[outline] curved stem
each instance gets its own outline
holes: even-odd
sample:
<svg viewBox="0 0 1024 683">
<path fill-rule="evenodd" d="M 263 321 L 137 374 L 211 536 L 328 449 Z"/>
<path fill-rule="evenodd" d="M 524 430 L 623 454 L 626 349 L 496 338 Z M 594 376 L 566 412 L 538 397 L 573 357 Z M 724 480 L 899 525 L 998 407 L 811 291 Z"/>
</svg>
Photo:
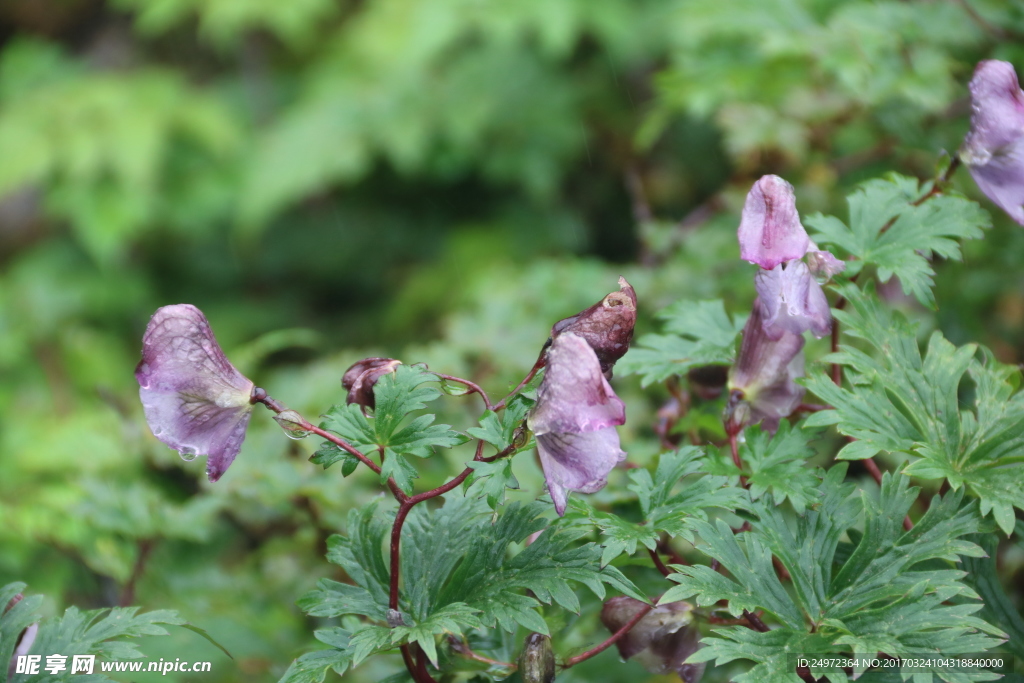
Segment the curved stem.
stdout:
<svg viewBox="0 0 1024 683">
<path fill-rule="evenodd" d="M 645 616 L 654 608 L 654 604 L 647 604 L 631 619 L 622 627 L 602 643 L 574 657 L 567 659 L 562 667 L 569 668 L 604 651 L 624 636 Z"/>
<path fill-rule="evenodd" d="M 471 381 L 458 377 L 436 372 L 430 372 L 434 375 L 443 380 L 461 383 L 469 389 L 469 393 L 476 393 L 480 395 L 488 410 L 495 410 L 491 403 L 489 398 L 485 391 L 478 385 Z"/>
<path fill-rule="evenodd" d="M 532 368 L 520 383 L 504 398 L 492 408 L 495 412 L 505 407 L 508 401 L 524 388 L 546 364 L 546 353 L 547 349 L 550 344 L 550 338 L 542 349 L 540 355 Z"/>
<path fill-rule="evenodd" d="M 655 566 L 661 574 L 667 578 L 673 573 L 664 563 L 659 556 L 658 551 L 649 549 L 649 553 L 653 561 Z"/>
</svg>

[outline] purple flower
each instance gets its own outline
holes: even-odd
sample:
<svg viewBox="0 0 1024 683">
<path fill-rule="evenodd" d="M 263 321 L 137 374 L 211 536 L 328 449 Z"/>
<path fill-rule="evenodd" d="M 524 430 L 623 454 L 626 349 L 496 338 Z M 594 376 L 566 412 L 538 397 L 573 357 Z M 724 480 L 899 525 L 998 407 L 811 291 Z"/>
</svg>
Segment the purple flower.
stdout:
<svg viewBox="0 0 1024 683">
<path fill-rule="evenodd" d="M 764 321 L 764 330 L 770 339 L 778 341 L 786 331 L 798 335 L 809 329 L 818 339 L 827 335 L 831 332 L 832 318 L 830 308 L 824 292 L 804 262 L 796 260 L 776 266 L 770 270 L 760 270 L 755 277 L 755 286 L 758 296 Z"/>
<path fill-rule="evenodd" d="M 834 255 L 827 251 L 818 250 L 817 245 L 811 243 L 810 249 L 806 255 L 806 261 L 811 273 L 816 277 L 820 277 L 827 281 L 846 268 L 845 262 L 836 258 Z"/>
<path fill-rule="evenodd" d="M 766 175 L 758 180 L 747 195 L 738 230 L 741 258 L 770 270 L 784 262 L 802 258 L 810 246 L 810 240 L 800 221 L 796 208 L 793 186 L 778 176 Z"/>
<path fill-rule="evenodd" d="M 727 404 L 725 418 L 727 433 L 736 434 L 745 426 L 763 420 L 763 427 L 772 433 L 777 429 L 780 419 L 791 414 L 801 402 L 805 389 L 794 381 L 803 375 L 804 361 L 802 350 L 804 342 L 802 335 L 783 330 L 778 339 L 772 339 L 765 330 L 761 301 L 755 300 L 752 312 L 746 323 L 739 355 L 735 364 L 731 369 L 729 379 L 730 398 Z"/>
<path fill-rule="evenodd" d="M 677 673 L 684 683 L 697 683 L 703 675 L 705 663 L 685 664 L 685 660 L 700 648 L 700 631 L 692 626 L 692 606 L 683 601 L 664 604 L 653 609 L 615 643 L 623 660 L 634 658 L 651 673 L 660 674 Z M 601 621 L 610 632 L 615 633 L 624 626 L 645 607 L 644 603 L 629 597 L 622 596 L 609 599 L 604 605 L 601 614 Z"/>
<path fill-rule="evenodd" d="M 634 290 L 624 278 L 619 277 L 620 291 L 610 293 L 599 302 L 575 315 L 559 321 L 552 328 L 551 335 L 552 339 L 566 333 L 576 334 L 585 339 L 594 351 L 600 361 L 601 369 L 607 379 L 611 378 L 613 364 L 627 352 L 633 335 L 637 309 L 637 298 Z"/>
<path fill-rule="evenodd" d="M 370 357 L 359 361 L 352 365 L 345 373 L 342 379 L 342 387 L 348 391 L 347 398 L 347 404 L 355 403 L 366 408 L 375 408 L 375 396 L 373 392 L 373 388 L 379 379 L 385 375 L 393 373 L 402 362 L 394 359 L 375 357 Z"/>
<path fill-rule="evenodd" d="M 605 486 L 607 473 L 627 455 L 620 449 L 619 438 L 615 426 L 625 423 L 625 408 L 604 377 L 597 355 L 584 338 L 571 332 L 564 332 L 555 337 L 548 351 L 546 373 L 538 389 L 537 402 L 528 419 L 528 425 L 536 437 L 538 451 L 549 491 L 559 515 L 564 514 L 568 490 L 592 494 Z"/>
<path fill-rule="evenodd" d="M 1003 61 L 988 60 L 979 62 L 969 86 L 971 94 L 972 106 L 971 128 L 960 151 L 960 158 L 967 166 L 981 191 L 1018 223 L 1024 225 L 1024 96 L 1012 64 Z"/>
<path fill-rule="evenodd" d="M 140 396 L 147 421 L 155 437 L 190 460 L 198 455 L 207 454 L 207 476 L 212 483 L 220 478 L 239 452 L 251 414 L 254 385 L 229 362 L 217 342 L 204 315 L 193 305 L 180 304 L 159 308 L 151 319 L 143 338 L 142 358 L 134 373 L 140 385 Z"/>
</svg>

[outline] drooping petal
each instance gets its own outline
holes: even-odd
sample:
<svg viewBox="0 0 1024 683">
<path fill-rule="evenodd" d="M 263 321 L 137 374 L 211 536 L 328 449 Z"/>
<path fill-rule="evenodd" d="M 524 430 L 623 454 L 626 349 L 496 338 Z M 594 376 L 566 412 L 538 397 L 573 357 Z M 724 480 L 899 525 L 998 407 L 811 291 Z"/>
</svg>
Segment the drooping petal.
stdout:
<svg viewBox="0 0 1024 683">
<path fill-rule="evenodd" d="M 755 300 L 752 312 L 745 325 L 740 352 L 736 362 L 730 371 L 729 388 L 740 400 L 740 404 L 727 406 L 727 428 L 736 431 L 746 425 L 763 420 L 765 429 L 772 431 L 777 428 L 780 419 L 791 414 L 800 403 L 806 390 L 794 381 L 803 375 L 804 363 L 802 351 L 804 340 L 802 336 L 784 330 L 778 339 L 772 339 L 765 331 L 760 302 Z"/>
<path fill-rule="evenodd" d="M 389 358 L 369 357 L 356 362 L 344 373 L 342 380 L 342 387 L 348 391 L 346 402 L 350 404 L 354 403 L 370 409 L 375 408 L 375 396 L 373 392 L 373 387 L 381 377 L 394 372 L 396 367 L 401 364 L 401 361 Z"/>
<path fill-rule="evenodd" d="M 738 236 L 742 259 L 755 263 L 766 269 L 771 269 L 784 262 L 802 258 L 808 248 L 810 241 L 797 212 L 793 186 L 778 176 L 766 175 L 757 181 L 747 195 L 738 230 Z"/>
<path fill-rule="evenodd" d="M 602 371 L 610 380 L 614 363 L 627 352 L 632 338 L 637 312 L 637 298 L 634 290 L 624 278 L 619 277 L 620 291 L 610 293 L 599 302 L 575 315 L 561 320 L 553 326 L 551 334 L 553 340 L 566 332 L 582 336 L 595 352 L 600 362 Z"/>
<path fill-rule="evenodd" d="M 619 436 L 614 426 L 593 431 L 577 433 L 568 432 L 536 434 L 538 452 L 549 492 L 555 504 L 556 512 L 560 515 L 564 514 L 569 490 L 592 494 L 602 489 L 607 483 L 607 476 L 617 463 L 625 459 L 626 453 L 620 449 Z"/>
<path fill-rule="evenodd" d="M 538 390 L 537 402 L 528 419 L 528 426 L 536 436 L 538 452 L 549 490 L 559 515 L 564 513 L 568 491 L 592 493 L 604 487 L 609 471 L 624 458 L 615 426 L 625 423 L 625 407 L 605 379 L 595 352 L 583 338 L 571 332 L 564 332 L 554 338 L 549 350 L 545 375 Z"/>
<path fill-rule="evenodd" d="M 239 452 L 251 414 L 253 383 L 232 366 L 217 343 L 207 320 L 200 310 L 186 303 L 160 308 L 152 317 L 143 339 L 142 359 L 135 370 L 146 419 L 154 435 L 165 444 L 187 456 L 207 455 L 207 474 L 212 483 L 220 478 Z"/>
<path fill-rule="evenodd" d="M 697 683 L 703 675 L 705 664 L 684 664 L 685 660 L 700 648 L 700 631 L 692 626 L 692 605 L 681 601 L 658 606 L 653 609 L 616 642 L 620 655 L 624 659 L 635 659 L 650 672 L 656 674 L 677 673 L 684 683 Z M 601 621 L 610 632 L 615 633 L 625 625 L 645 607 L 644 603 L 629 597 L 620 596 L 606 600 L 601 613 Z"/>
<path fill-rule="evenodd" d="M 965 163 L 982 192 L 1020 224 L 1024 225 L 1024 96 L 1012 65 L 1005 61 L 987 60 L 979 63 L 970 84 L 972 104 L 971 128 L 960 151 L 960 158 Z"/>
<path fill-rule="evenodd" d="M 537 403 L 529 419 L 529 427 L 536 434 L 591 431 L 625 423 L 625 407 L 603 375 L 595 352 L 582 337 L 570 332 L 564 332 L 555 337 L 548 351 L 547 367 L 544 378 L 538 390 Z"/>
<path fill-rule="evenodd" d="M 828 335 L 831 330 L 832 318 L 829 305 L 823 290 L 811 273 L 807 265 L 801 261 L 792 261 L 769 270 L 760 270 L 755 277 L 755 286 L 762 309 L 766 334 L 773 340 L 778 340 L 785 331 L 798 335 L 809 329 L 818 338 Z"/>
</svg>

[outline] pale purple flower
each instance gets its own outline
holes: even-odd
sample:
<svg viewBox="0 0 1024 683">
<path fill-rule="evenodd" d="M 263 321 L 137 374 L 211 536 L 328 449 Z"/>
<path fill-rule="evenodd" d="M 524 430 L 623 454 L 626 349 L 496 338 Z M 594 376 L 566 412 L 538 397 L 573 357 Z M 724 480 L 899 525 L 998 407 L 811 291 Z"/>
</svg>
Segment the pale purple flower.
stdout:
<svg viewBox="0 0 1024 683">
<path fill-rule="evenodd" d="M 794 381 L 804 373 L 803 336 L 784 330 L 778 339 L 772 339 L 766 332 L 760 302 L 755 300 L 752 312 L 745 325 L 739 356 L 730 371 L 728 386 L 731 392 L 725 415 L 726 428 L 729 433 L 738 433 L 744 426 L 762 421 L 764 429 L 773 432 L 777 429 L 780 419 L 789 416 L 801 402 L 805 389 Z"/>
<path fill-rule="evenodd" d="M 675 673 L 686 683 L 696 683 L 702 678 L 705 663 L 685 664 L 685 660 L 700 648 L 700 631 L 693 626 L 692 605 L 681 601 L 660 605 L 649 612 L 615 643 L 622 659 L 635 659 L 650 672 L 659 675 Z M 630 597 L 620 596 L 606 600 L 601 613 L 601 621 L 610 632 L 615 633 L 647 606 L 643 603 Z"/>
<path fill-rule="evenodd" d="M 620 277 L 618 281 L 621 290 L 610 293 L 597 303 L 575 315 L 559 321 L 552 327 L 551 338 L 553 339 L 564 333 L 572 333 L 583 337 L 595 352 L 600 362 L 602 371 L 607 379 L 611 378 L 613 365 L 627 352 L 632 338 L 637 312 L 637 298 L 634 290 L 624 278 Z"/>
<path fill-rule="evenodd" d="M 217 342 L 203 313 L 191 304 L 178 304 L 157 309 L 148 326 L 143 339 L 142 358 L 135 371 L 146 418 L 154 436 L 189 459 L 207 454 L 207 476 L 214 483 L 221 477 L 240 450 L 253 407 L 253 383 L 239 372 L 227 359 Z"/>
<path fill-rule="evenodd" d="M 811 273 L 807 265 L 803 261 L 795 260 L 777 266 L 770 270 L 760 270 L 755 277 L 755 286 L 758 296 L 764 321 L 764 330 L 771 340 L 779 340 L 785 331 L 798 335 L 809 329 L 818 339 L 827 335 L 831 332 L 832 317 L 829 304 L 823 290 Z"/>
<path fill-rule="evenodd" d="M 568 491 L 592 493 L 604 488 L 608 472 L 627 455 L 620 448 L 619 437 L 615 427 L 625 422 L 625 408 L 603 375 L 598 357 L 584 338 L 570 332 L 563 332 L 554 338 L 547 355 L 547 368 L 537 394 L 537 402 L 528 419 L 528 426 L 534 433 L 549 492 L 559 515 L 564 514 Z"/>
<path fill-rule="evenodd" d="M 1024 96 L 1011 63 L 995 60 L 987 60 L 978 63 L 969 86 L 971 94 L 972 106 L 971 128 L 960 151 L 960 158 L 968 168 L 982 192 L 1020 224 L 1024 225 Z"/>
<path fill-rule="evenodd" d="M 741 258 L 770 270 L 783 262 L 802 258 L 809 248 L 810 240 L 797 214 L 793 186 L 778 176 L 766 175 L 758 180 L 747 195 L 738 230 Z"/>
</svg>

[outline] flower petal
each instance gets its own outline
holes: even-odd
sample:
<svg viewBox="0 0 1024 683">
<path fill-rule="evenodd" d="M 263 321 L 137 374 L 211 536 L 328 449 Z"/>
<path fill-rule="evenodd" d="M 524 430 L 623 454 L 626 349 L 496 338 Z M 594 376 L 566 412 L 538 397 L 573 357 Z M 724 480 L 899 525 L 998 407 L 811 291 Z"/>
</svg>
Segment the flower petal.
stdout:
<svg viewBox="0 0 1024 683">
<path fill-rule="evenodd" d="M 736 363 L 730 371 L 729 388 L 741 392 L 744 401 L 750 408 L 749 416 L 739 421 L 754 423 L 764 419 L 764 427 L 770 431 L 777 427 L 780 418 L 790 415 L 802 400 L 805 389 L 794 381 L 803 375 L 804 363 L 802 351 L 804 340 L 802 336 L 784 330 L 778 339 L 772 339 L 765 331 L 760 302 L 755 300 L 752 312 L 744 328 L 741 348 Z M 737 428 L 743 425 L 733 425 Z"/>
<path fill-rule="evenodd" d="M 960 157 L 967 166 L 982 192 L 1020 224 L 1024 224 L 1024 96 L 1012 65 L 1005 61 L 987 60 L 979 63 L 970 84 L 972 104 L 971 128 L 960 151 Z"/>
<path fill-rule="evenodd" d="M 771 339 L 778 340 L 785 331 L 797 334 L 809 329 L 818 339 L 827 335 L 831 332 L 832 317 L 827 299 L 821 287 L 812 275 L 807 265 L 798 259 L 768 270 L 760 270 L 755 277 L 755 285 L 761 305 L 764 318 L 765 331 Z"/>
<path fill-rule="evenodd" d="M 595 352 L 582 337 L 570 332 L 564 332 L 555 337 L 548 351 L 545 376 L 538 390 L 537 404 L 529 418 L 529 427 L 536 434 L 591 431 L 625 423 L 625 405 L 616 395 L 603 375 Z"/>
<path fill-rule="evenodd" d="M 627 352 L 633 335 L 637 309 L 637 298 L 634 290 L 624 278 L 619 277 L 620 291 L 610 293 L 599 302 L 575 315 L 557 322 L 552 328 L 552 340 L 565 333 L 572 333 L 583 337 L 595 352 L 600 362 L 605 377 L 610 379 L 614 363 Z"/>
<path fill-rule="evenodd" d="M 239 452 L 251 414 L 253 383 L 242 375 L 227 359 L 217 342 L 204 315 L 195 306 L 180 304 L 161 308 L 152 317 L 143 339 L 142 359 L 136 369 L 136 378 L 140 385 L 140 395 L 147 421 L 154 435 L 162 442 L 185 455 L 208 455 L 207 472 L 210 481 L 218 480 Z"/>
<path fill-rule="evenodd" d="M 593 493 L 603 488 L 607 482 L 607 476 L 617 463 L 625 459 L 626 453 L 621 450 L 617 431 L 613 426 L 598 430 L 579 433 L 556 433 L 536 434 L 537 448 L 549 492 L 554 502 L 557 513 L 563 516 L 567 501 L 567 491 L 577 491 L 583 493 Z"/>
<path fill-rule="evenodd" d="M 796 208 L 793 186 L 778 176 L 766 175 L 757 181 L 747 195 L 738 231 L 742 259 L 757 264 L 766 269 L 771 269 L 783 262 L 802 258 L 811 242 L 800 221 Z"/>
</svg>

